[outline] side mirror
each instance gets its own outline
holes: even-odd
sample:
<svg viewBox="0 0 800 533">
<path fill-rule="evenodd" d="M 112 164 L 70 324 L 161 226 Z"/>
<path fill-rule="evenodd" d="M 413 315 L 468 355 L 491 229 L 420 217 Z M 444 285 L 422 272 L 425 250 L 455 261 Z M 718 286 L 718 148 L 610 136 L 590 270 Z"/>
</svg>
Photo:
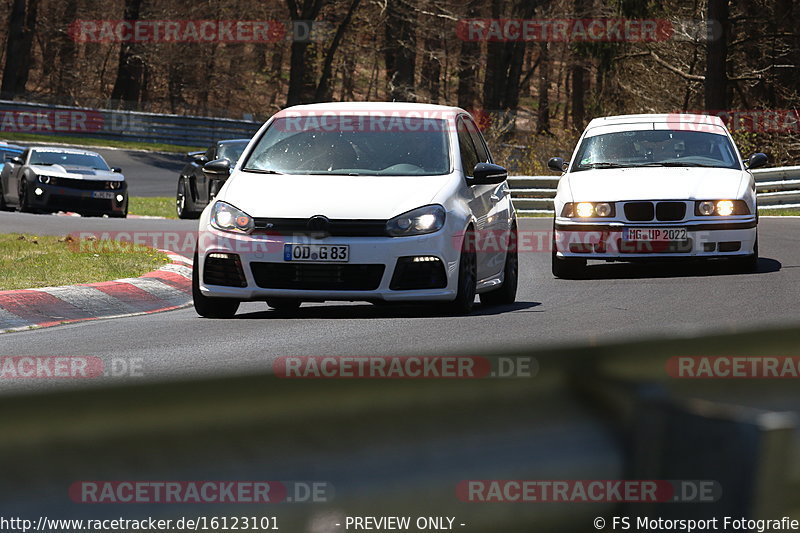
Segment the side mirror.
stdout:
<svg viewBox="0 0 800 533">
<path fill-rule="evenodd" d="M 115 173 L 122 173 L 122 169 L 119 167 L 111 167 L 111 171 Z"/>
<path fill-rule="evenodd" d="M 190 152 L 186 155 L 189 159 L 200 165 L 207 163 L 209 161 L 207 157 L 204 152 Z"/>
<path fill-rule="evenodd" d="M 230 161 L 224 158 L 223 159 L 219 159 L 208 162 L 203 165 L 202 170 L 207 179 L 214 180 L 224 181 L 230 176 Z"/>
<path fill-rule="evenodd" d="M 499 184 L 506 180 L 508 176 L 508 172 L 504 167 L 489 163 L 482 162 L 475 165 L 472 178 L 468 181 L 471 185 L 488 184 Z"/>
<path fill-rule="evenodd" d="M 548 169 L 558 172 L 563 173 L 565 169 L 564 167 L 565 163 L 563 158 L 559 157 L 553 157 L 548 160 Z"/>
<path fill-rule="evenodd" d="M 757 168 L 764 166 L 768 160 L 768 156 L 763 153 L 756 153 L 752 154 L 746 163 L 746 167 L 751 170 Z"/>
<path fill-rule="evenodd" d="M 10 159 L 10 162 L 21 165 L 25 163 L 24 162 L 23 159 L 19 156 L 15 156 Z"/>
</svg>

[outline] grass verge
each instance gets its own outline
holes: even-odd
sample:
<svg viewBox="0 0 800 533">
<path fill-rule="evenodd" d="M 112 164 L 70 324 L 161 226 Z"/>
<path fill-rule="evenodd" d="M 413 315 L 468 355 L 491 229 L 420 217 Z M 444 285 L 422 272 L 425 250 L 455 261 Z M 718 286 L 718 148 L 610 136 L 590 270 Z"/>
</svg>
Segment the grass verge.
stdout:
<svg viewBox="0 0 800 533">
<path fill-rule="evenodd" d="M 24 289 L 106 281 L 129 277 L 137 277 L 163 266 L 169 259 L 166 254 L 143 246 L 128 245 L 125 249 L 93 248 L 90 242 L 83 246 L 71 237 L 47 236 L 39 236 L 27 234 L 0 234 L 0 290 Z"/>
<path fill-rule="evenodd" d="M 129 214 L 141 216 L 150 216 L 168 218 L 173 219 L 177 218 L 175 201 L 175 197 L 129 197 Z"/>
<path fill-rule="evenodd" d="M 800 216 L 800 208 L 785 208 L 781 209 L 759 209 L 759 216 L 771 216 L 769 215 L 778 216 Z"/>
<path fill-rule="evenodd" d="M 205 150 L 205 147 L 199 147 L 187 146 L 163 143 L 153 143 L 89 138 L 73 136 L 68 136 L 5 132 L 1 135 L 3 139 L 12 142 L 22 144 L 26 142 L 35 142 L 65 144 L 80 146 L 117 148 L 126 149 L 180 153 L 191 151 Z"/>
</svg>

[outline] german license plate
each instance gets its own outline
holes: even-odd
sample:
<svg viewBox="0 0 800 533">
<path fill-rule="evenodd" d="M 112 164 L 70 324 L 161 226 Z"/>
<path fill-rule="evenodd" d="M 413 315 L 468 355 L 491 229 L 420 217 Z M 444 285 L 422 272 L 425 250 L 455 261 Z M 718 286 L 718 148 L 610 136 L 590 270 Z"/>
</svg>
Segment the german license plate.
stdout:
<svg viewBox="0 0 800 533">
<path fill-rule="evenodd" d="M 109 200 L 114 199 L 114 192 L 110 191 L 93 191 L 92 194 L 92 198 L 101 199 L 107 199 Z"/>
<path fill-rule="evenodd" d="M 291 261 L 318 262 L 349 262 L 349 245 L 327 245 L 305 244 L 284 244 L 284 261 Z"/>
<path fill-rule="evenodd" d="M 663 242 L 684 241 L 688 240 L 687 232 L 686 228 L 625 228 L 623 235 L 624 240 L 629 242 L 633 241 L 646 242 Z"/>
</svg>

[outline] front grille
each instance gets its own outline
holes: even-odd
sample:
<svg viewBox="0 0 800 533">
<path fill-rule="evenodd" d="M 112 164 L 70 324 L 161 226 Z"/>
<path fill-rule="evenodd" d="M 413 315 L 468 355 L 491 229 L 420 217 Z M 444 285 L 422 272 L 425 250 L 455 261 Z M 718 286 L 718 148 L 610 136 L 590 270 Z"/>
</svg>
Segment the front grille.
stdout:
<svg viewBox="0 0 800 533">
<path fill-rule="evenodd" d="M 216 285 L 238 287 L 246 287 L 247 283 L 244 275 L 239 256 L 236 254 L 218 254 L 214 253 L 208 255 L 205 260 L 203 275 L 204 284 L 209 285 Z"/>
<path fill-rule="evenodd" d="M 409 290 L 432 289 L 443 288 L 447 286 L 447 279 L 445 270 L 442 261 L 438 259 L 434 260 L 416 261 L 417 257 L 401 257 L 398 260 L 390 285 L 390 290 Z"/>
<path fill-rule="evenodd" d="M 627 220 L 632 221 L 649 221 L 654 219 L 654 207 L 652 202 L 629 202 L 624 205 L 624 210 Z"/>
<path fill-rule="evenodd" d="M 684 219 L 686 212 L 686 204 L 683 202 L 658 202 L 656 205 L 656 218 L 660 221 L 679 221 Z"/>
<path fill-rule="evenodd" d="M 65 178 L 52 178 L 50 183 L 55 186 L 83 190 L 106 190 L 106 181 Z"/>
<path fill-rule="evenodd" d="M 295 263 L 290 261 L 282 263 L 251 262 L 251 269 L 256 283 L 260 288 L 275 289 L 320 290 L 349 290 L 358 291 L 375 290 L 379 287 L 386 266 L 379 264 L 319 264 Z"/>
<path fill-rule="evenodd" d="M 50 194 L 48 202 L 48 207 L 55 208 L 61 208 L 66 210 L 81 211 L 104 212 L 111 211 L 114 200 L 93 198 L 61 195 L 55 194 Z"/>
<path fill-rule="evenodd" d="M 254 218 L 255 232 L 282 235 L 305 234 L 325 233 L 327 235 L 343 237 L 354 236 L 358 237 L 377 236 L 387 236 L 386 229 L 387 220 L 335 219 L 330 219 L 327 228 L 323 230 L 313 230 L 309 228 L 309 219 L 303 218 Z"/>
<path fill-rule="evenodd" d="M 617 246 L 620 253 L 625 254 L 640 254 L 655 253 L 659 254 L 674 253 L 688 253 L 692 251 L 693 247 L 693 239 L 688 239 L 685 241 L 662 241 L 658 242 L 642 241 L 632 241 L 628 242 L 618 239 Z"/>
</svg>

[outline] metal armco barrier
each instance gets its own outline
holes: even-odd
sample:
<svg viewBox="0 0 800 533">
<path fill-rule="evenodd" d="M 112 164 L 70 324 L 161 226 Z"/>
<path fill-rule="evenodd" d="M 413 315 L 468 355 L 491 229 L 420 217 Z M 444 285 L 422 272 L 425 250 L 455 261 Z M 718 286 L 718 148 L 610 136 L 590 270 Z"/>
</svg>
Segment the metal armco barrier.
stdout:
<svg viewBox="0 0 800 533">
<path fill-rule="evenodd" d="M 800 402 L 796 380 L 676 379 L 666 369 L 671 356 L 734 356 L 800 355 L 800 327 L 725 335 L 496 353 L 486 357 L 536 357 L 539 371 L 535 378 L 440 380 L 281 379 L 265 372 L 240 377 L 200 378 L 44 393 L 35 391 L 0 397 L 0 462 L 0 515 L 64 518 L 160 517 L 241 515 L 278 516 L 280 530 L 334 532 L 345 516 L 455 516 L 458 530 L 480 532 L 593 531 L 592 519 L 623 514 L 671 518 L 711 518 L 729 513 L 748 518 L 798 517 L 800 497 L 800 441 L 797 424 Z M 270 504 L 77 504 L 67 493 L 74 482 L 87 481 L 297 480 L 329 482 L 328 501 Z M 639 504 L 568 502 L 485 503 L 460 500 L 455 489 L 464 480 L 594 480 L 704 480 L 716 483 L 721 495 L 715 502 Z"/>
<path fill-rule="evenodd" d="M 249 138 L 261 127 L 262 122 L 218 118 L 161 114 L 119 110 L 95 109 L 0 100 L 0 138 L 6 133 L 29 133 L 66 136 L 79 136 L 83 138 L 117 140 L 171 144 L 195 147 L 201 147 L 217 140 L 235 138 Z"/>
<path fill-rule="evenodd" d="M 759 207 L 763 209 L 776 209 L 786 207 L 800 207 L 800 166 L 757 169 L 752 171 L 757 183 L 757 192 Z M 553 199 L 555 195 L 559 177 L 555 174 L 551 176 L 512 176 L 508 180 L 515 207 L 522 213 L 553 213 Z"/>
</svg>

